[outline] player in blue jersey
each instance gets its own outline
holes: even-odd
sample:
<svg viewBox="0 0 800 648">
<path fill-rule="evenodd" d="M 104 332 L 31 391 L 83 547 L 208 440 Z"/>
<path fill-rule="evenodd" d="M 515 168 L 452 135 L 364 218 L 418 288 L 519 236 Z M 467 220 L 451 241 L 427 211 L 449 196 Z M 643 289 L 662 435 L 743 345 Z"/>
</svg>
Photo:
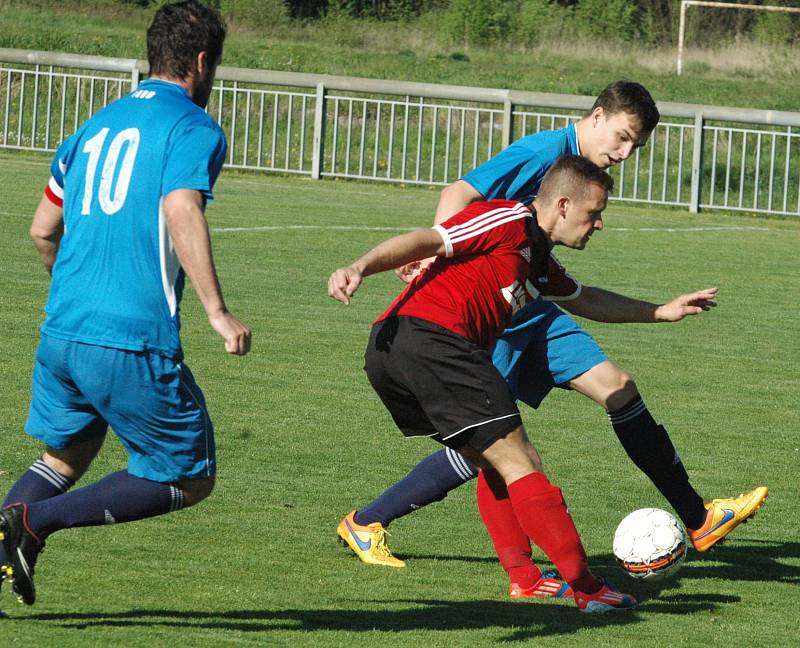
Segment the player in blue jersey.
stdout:
<svg viewBox="0 0 800 648">
<path fill-rule="evenodd" d="M 551 282 L 558 289 L 545 298 L 540 297 L 520 311 L 494 347 L 493 362 L 507 380 L 517 398 L 535 409 L 554 386 L 572 389 L 592 399 L 606 411 L 613 428 L 629 457 L 652 481 L 681 517 L 697 550 L 706 551 L 758 510 L 768 493 L 764 486 L 737 497 L 706 502 L 694 489 L 667 432 L 650 414 L 632 377 L 608 359 L 596 342 L 552 300 L 572 314 L 603 322 L 641 322 L 678 321 L 687 315 L 702 312 L 696 305 L 700 294 L 713 301 L 713 294 L 703 291 L 681 296 L 664 305 L 653 304 L 575 282 L 565 290 L 563 269 L 553 258 Z M 626 159 L 646 143 L 660 116 L 650 94 L 639 84 L 617 80 L 602 91 L 589 113 L 574 125 L 523 137 L 442 191 L 436 214 L 438 224 L 476 200 L 499 198 L 516 199 L 528 205 L 536 195 L 543 176 L 559 156 L 567 154 L 583 155 L 602 168 L 609 168 Z M 408 475 L 362 509 L 350 513 L 338 524 L 337 533 L 365 563 L 402 568 L 406 563 L 393 556 L 386 543 L 385 528 L 392 521 L 430 503 L 443 499 L 448 492 L 479 474 L 474 465 L 449 448 L 425 458 Z M 535 580 L 528 548 L 509 542 L 501 527 L 495 530 L 484 517 L 499 556 L 511 580 L 510 595 L 521 596 Z M 420 268 L 411 266 L 405 269 L 406 279 Z"/>
<path fill-rule="evenodd" d="M 13 485 L 0 512 L 3 573 L 24 603 L 35 603 L 34 566 L 47 536 L 62 529 L 134 521 L 196 505 L 213 491 L 216 467 L 214 435 L 203 394 L 183 360 L 179 331 L 179 309 L 185 274 L 189 276 L 214 330 L 222 336 L 226 352 L 244 356 L 250 349 L 251 331 L 227 310 L 216 275 L 204 209 L 224 160 L 227 140 L 218 124 L 204 111 L 222 51 L 226 30 L 217 12 L 194 0 L 162 6 L 146 33 L 150 76 L 140 87 L 93 116 L 58 148 L 51 170 L 52 176 L 33 219 L 31 235 L 52 281 L 33 374 L 32 398 L 25 431 L 45 444 L 44 455 Z M 83 475 L 101 447 L 110 425 L 128 453 L 128 467 L 87 486 L 67 492 Z"/>
</svg>

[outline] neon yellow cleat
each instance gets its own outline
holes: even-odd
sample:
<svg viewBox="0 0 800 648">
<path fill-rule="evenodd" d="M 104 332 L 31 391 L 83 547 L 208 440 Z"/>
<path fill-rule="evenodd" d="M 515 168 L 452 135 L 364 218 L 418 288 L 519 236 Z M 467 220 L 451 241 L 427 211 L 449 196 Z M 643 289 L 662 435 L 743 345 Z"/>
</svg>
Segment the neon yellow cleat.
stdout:
<svg viewBox="0 0 800 648">
<path fill-rule="evenodd" d="M 348 545 L 361 561 L 370 564 L 398 568 L 402 568 L 406 566 L 405 562 L 393 556 L 386 543 L 387 532 L 380 522 L 376 522 L 365 526 L 355 523 L 354 516 L 357 511 L 353 510 L 343 518 L 337 527 L 337 533 L 343 542 Z"/>
<path fill-rule="evenodd" d="M 705 523 L 698 529 L 687 529 L 690 538 L 696 550 L 700 552 L 706 552 L 723 539 L 740 524 L 747 521 L 762 506 L 768 495 L 768 487 L 762 486 L 734 498 L 716 499 L 706 504 L 706 508 L 708 512 Z"/>
</svg>

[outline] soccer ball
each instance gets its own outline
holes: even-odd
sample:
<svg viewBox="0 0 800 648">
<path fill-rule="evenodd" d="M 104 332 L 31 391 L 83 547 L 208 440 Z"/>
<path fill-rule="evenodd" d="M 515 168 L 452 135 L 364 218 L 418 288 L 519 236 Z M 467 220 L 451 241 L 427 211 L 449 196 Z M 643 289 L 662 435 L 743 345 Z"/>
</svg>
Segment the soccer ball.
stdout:
<svg viewBox="0 0 800 648">
<path fill-rule="evenodd" d="M 660 579 L 675 573 L 684 561 L 687 549 L 686 535 L 683 527 L 677 519 L 666 511 L 655 508 L 644 508 L 632 512 L 621 521 L 615 532 L 613 543 L 613 552 L 619 564 L 625 573 L 634 578 L 652 580 Z"/>
</svg>

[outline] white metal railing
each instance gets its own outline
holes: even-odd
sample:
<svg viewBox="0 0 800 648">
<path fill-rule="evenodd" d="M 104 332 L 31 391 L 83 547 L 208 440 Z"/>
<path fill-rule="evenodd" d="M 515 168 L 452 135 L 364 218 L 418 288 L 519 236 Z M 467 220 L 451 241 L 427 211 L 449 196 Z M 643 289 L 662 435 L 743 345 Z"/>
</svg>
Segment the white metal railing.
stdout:
<svg viewBox="0 0 800 648">
<path fill-rule="evenodd" d="M 315 178 L 336 177 L 430 185 L 446 185 L 497 153 L 514 139 L 530 133 L 559 128 L 577 120 L 594 103 L 591 97 L 220 67 L 208 110 L 224 128 L 230 142 L 226 167 L 311 175 Z M 616 178 L 613 198 L 626 201 L 684 206 L 695 212 L 704 207 L 800 216 L 800 113 L 717 107 L 659 102 L 662 119 L 645 147 L 610 172 Z M 144 61 L 19 50 L 0 49 L 0 148 L 51 151 L 87 117 L 136 86 L 148 70 Z"/>
</svg>

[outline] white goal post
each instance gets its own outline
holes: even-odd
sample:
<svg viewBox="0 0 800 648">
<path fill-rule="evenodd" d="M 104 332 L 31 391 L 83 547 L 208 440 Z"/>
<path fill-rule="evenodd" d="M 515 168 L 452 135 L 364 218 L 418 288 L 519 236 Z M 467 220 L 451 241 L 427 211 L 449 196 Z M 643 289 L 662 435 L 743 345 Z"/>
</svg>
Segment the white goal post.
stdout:
<svg viewBox="0 0 800 648">
<path fill-rule="evenodd" d="M 764 5 L 743 4 L 727 2 L 716 2 L 701 0 L 681 0 L 678 47 L 677 62 L 677 73 L 679 76 L 682 72 L 683 53 L 684 47 L 686 10 L 690 6 L 699 6 L 729 9 L 736 9 L 760 11 L 791 13 L 800 13 L 800 8 Z"/>
</svg>

